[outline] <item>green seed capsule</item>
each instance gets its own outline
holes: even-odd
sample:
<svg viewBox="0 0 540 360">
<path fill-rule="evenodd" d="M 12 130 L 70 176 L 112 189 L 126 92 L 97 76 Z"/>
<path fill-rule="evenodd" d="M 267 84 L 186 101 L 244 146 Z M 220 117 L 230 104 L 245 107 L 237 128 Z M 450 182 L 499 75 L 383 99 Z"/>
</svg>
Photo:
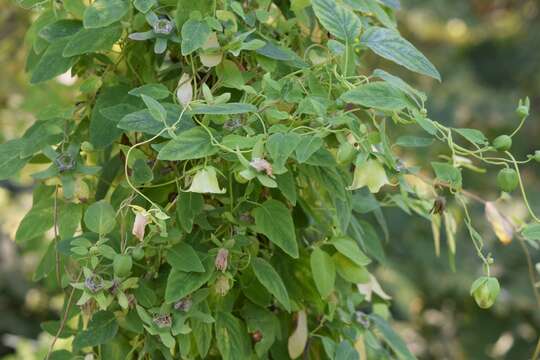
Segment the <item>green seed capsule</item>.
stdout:
<svg viewBox="0 0 540 360">
<path fill-rule="evenodd" d="M 351 162 L 354 158 L 354 156 L 356 152 L 355 148 L 348 142 L 343 142 L 339 147 L 337 153 L 337 160 L 339 164 L 346 164 Z"/>
<path fill-rule="evenodd" d="M 512 139 L 510 136 L 506 135 L 501 135 L 496 138 L 495 138 L 493 142 L 493 146 L 499 151 L 506 151 L 510 149 L 512 145 Z"/>
<path fill-rule="evenodd" d="M 138 261 L 144 258 L 145 252 L 144 254 L 144 249 L 141 247 L 137 247 L 133 249 L 132 255 L 134 259 Z"/>
<path fill-rule="evenodd" d="M 497 176 L 497 184 L 500 189 L 505 192 L 509 193 L 516 189 L 519 183 L 519 178 L 517 173 L 514 169 L 506 168 L 501 170 Z"/>
<path fill-rule="evenodd" d="M 471 294 L 474 298 L 477 304 L 481 308 L 486 309 L 491 307 L 495 302 L 497 298 L 500 291 L 500 287 L 497 279 L 492 277 L 481 277 L 472 284 L 471 289 Z"/>
<path fill-rule="evenodd" d="M 118 254 L 114 256 L 113 264 L 114 274 L 119 277 L 126 277 L 130 273 L 132 266 L 132 260 L 130 256 L 128 255 L 124 255 Z"/>
<path fill-rule="evenodd" d="M 536 150 L 533 157 L 535 161 L 540 163 L 540 150 Z"/>
</svg>

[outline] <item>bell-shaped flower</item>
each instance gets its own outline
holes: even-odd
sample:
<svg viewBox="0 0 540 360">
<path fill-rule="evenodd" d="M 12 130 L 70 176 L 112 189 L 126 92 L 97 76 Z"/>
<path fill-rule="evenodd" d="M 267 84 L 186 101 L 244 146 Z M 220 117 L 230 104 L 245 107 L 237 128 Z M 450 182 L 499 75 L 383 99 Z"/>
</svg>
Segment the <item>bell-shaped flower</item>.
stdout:
<svg viewBox="0 0 540 360">
<path fill-rule="evenodd" d="M 368 159 L 368 160 L 357 166 L 354 171 L 354 176 L 352 184 L 348 188 L 349 190 L 353 190 L 361 188 L 367 186 L 372 193 L 377 193 L 382 186 L 389 183 L 386 173 L 383 166 L 376 160 L 372 159 Z"/>
<path fill-rule="evenodd" d="M 193 88 L 191 82 L 191 78 L 188 74 L 184 73 L 180 78 L 176 92 L 177 99 L 180 104 L 185 107 L 192 101 L 193 95 Z"/>
<path fill-rule="evenodd" d="M 146 226 L 149 222 L 148 214 L 144 211 L 137 211 L 136 214 L 132 229 L 132 233 L 135 237 L 141 241 L 144 239 L 145 233 L 145 228 Z"/>
<path fill-rule="evenodd" d="M 190 187 L 187 191 L 189 192 L 204 193 L 213 193 L 222 194 L 226 192 L 226 190 L 220 188 L 217 178 L 216 171 L 213 167 L 207 167 L 197 171 L 194 177 Z"/>
<path fill-rule="evenodd" d="M 228 261 L 229 251 L 225 248 L 220 248 L 215 259 L 215 268 L 219 271 L 223 272 L 227 270 L 228 265 Z"/>
</svg>

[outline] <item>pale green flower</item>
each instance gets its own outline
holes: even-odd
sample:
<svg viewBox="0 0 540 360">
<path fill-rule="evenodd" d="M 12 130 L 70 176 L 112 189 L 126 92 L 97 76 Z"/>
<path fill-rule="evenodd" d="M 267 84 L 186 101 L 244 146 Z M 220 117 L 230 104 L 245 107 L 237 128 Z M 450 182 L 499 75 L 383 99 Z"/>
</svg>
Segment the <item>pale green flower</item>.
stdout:
<svg viewBox="0 0 540 360">
<path fill-rule="evenodd" d="M 354 176 L 352 184 L 348 188 L 348 190 L 355 190 L 367 186 L 372 193 L 377 193 L 382 186 L 389 183 L 386 173 L 383 166 L 377 161 L 373 159 L 369 159 L 356 167 L 354 172 Z"/>
<path fill-rule="evenodd" d="M 227 191 L 224 189 L 220 189 L 219 184 L 217 179 L 216 170 L 212 167 L 206 167 L 206 168 L 199 170 L 195 175 L 192 182 L 190 188 L 186 191 L 190 192 L 203 193 L 215 193 L 222 194 Z"/>
</svg>

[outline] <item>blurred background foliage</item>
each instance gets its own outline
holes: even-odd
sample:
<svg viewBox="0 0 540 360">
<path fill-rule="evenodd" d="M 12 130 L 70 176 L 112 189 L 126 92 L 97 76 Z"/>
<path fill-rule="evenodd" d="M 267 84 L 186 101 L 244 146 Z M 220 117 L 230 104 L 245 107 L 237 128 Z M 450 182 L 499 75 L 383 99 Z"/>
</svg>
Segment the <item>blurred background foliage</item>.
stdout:
<svg viewBox="0 0 540 360">
<path fill-rule="evenodd" d="M 476 226 L 480 229 L 487 247 L 496 261 L 491 273 L 499 278 L 503 290 L 496 305 L 490 310 L 480 310 L 469 295 L 470 284 L 482 271 L 467 233 L 461 230 L 457 239 L 456 271 L 452 272 L 444 247 L 439 258 L 435 256 L 430 223 L 396 209 L 384 210 L 389 228 L 386 263 L 377 270 L 384 288 L 394 299 L 392 310 L 397 328 L 419 359 L 528 359 L 533 352 L 540 332 L 540 316 L 528 277 L 527 260 L 517 240 L 506 246 L 499 243 L 485 220 L 482 204 L 471 204 Z M 428 107 L 431 118 L 450 126 L 479 128 L 491 139 L 500 134 L 511 132 L 519 119 L 513 114 L 518 99 L 527 95 L 531 98 L 531 116 L 512 149 L 518 160 L 540 148 L 540 41 L 540 2 L 531 0 L 401 0 L 403 9 L 398 13 L 402 34 L 422 50 L 439 69 L 443 77 L 442 84 L 414 75 L 385 62 L 373 64 L 368 56 L 369 68 L 377 66 L 399 75 L 430 95 Z M 36 169 L 28 168 L 10 181 L 0 182 L 0 359 L 40 359 L 50 338 L 41 331 L 39 322 L 57 317 L 62 299 L 47 296 L 47 282 L 32 285 L 32 274 L 39 261 L 39 256 L 49 238 L 18 246 L 12 241 L 18 222 L 31 205 L 32 180 L 27 175 Z M 77 81 L 66 75 L 44 85 L 30 86 L 24 70 L 26 49 L 23 34 L 33 20 L 32 14 L 5 0 L 0 0 L 0 142 L 20 136 L 33 120 L 32 114 L 51 106 L 63 106 L 76 101 Z M 464 180 L 467 189 L 492 202 L 499 197 L 495 184 L 495 168 L 482 175 L 467 171 Z M 533 208 L 540 212 L 540 170 L 531 164 L 522 170 Z M 527 219 L 527 213 L 518 196 L 499 200 L 500 209 L 518 225 Z M 428 159 L 435 159 L 443 149 L 435 146 L 426 151 L 418 152 L 405 151 L 402 155 L 410 163 L 426 166 Z M 540 261 L 538 250 L 530 249 L 534 263 Z M 391 136 L 398 136 L 404 130 L 395 128 Z M 448 211 L 454 211 L 454 204 L 448 203 Z"/>
</svg>

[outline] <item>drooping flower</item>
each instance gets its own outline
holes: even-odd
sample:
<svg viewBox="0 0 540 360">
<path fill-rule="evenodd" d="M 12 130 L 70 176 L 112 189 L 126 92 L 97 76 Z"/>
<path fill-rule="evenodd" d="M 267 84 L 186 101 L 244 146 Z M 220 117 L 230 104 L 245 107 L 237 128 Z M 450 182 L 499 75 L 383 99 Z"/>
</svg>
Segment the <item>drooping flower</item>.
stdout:
<svg viewBox="0 0 540 360">
<path fill-rule="evenodd" d="M 253 158 L 250 164 L 253 168 L 260 172 L 261 171 L 265 171 L 266 175 L 273 177 L 273 171 L 272 166 L 267 160 L 260 158 Z"/>
<path fill-rule="evenodd" d="M 499 240 L 505 245 L 509 244 L 512 240 L 514 233 L 513 227 L 509 220 L 503 215 L 499 211 L 496 207 L 493 202 L 486 202 L 485 207 L 485 215 L 492 228 L 496 235 Z"/>
<path fill-rule="evenodd" d="M 229 291 L 231 287 L 230 284 L 228 277 L 223 275 L 220 275 L 217 279 L 214 285 L 214 288 L 217 294 L 221 296 L 225 296 Z"/>
<path fill-rule="evenodd" d="M 217 270 L 223 272 L 227 270 L 228 265 L 228 261 L 229 251 L 225 248 L 220 248 L 217 254 L 215 261 L 215 266 Z"/>
<path fill-rule="evenodd" d="M 192 101 L 193 95 L 193 88 L 191 82 L 191 76 L 185 73 L 180 78 L 176 92 L 177 99 L 180 104 L 185 107 Z"/>
<path fill-rule="evenodd" d="M 216 170 L 212 167 L 207 167 L 197 171 L 194 177 L 190 187 L 187 191 L 189 192 L 204 193 L 213 193 L 222 194 L 226 192 L 226 190 L 220 188 L 217 178 Z"/>
<path fill-rule="evenodd" d="M 383 166 L 377 161 L 373 159 L 370 159 L 355 167 L 354 176 L 352 184 L 347 188 L 350 190 L 355 190 L 367 186 L 372 193 L 377 193 L 382 186 L 389 183 L 386 173 Z"/>
<path fill-rule="evenodd" d="M 149 223 L 148 218 L 148 214 L 144 211 L 137 211 L 136 216 L 133 224 L 132 233 L 135 237 L 141 241 L 144 239 L 145 233 L 145 228 L 148 223 Z"/>
</svg>

